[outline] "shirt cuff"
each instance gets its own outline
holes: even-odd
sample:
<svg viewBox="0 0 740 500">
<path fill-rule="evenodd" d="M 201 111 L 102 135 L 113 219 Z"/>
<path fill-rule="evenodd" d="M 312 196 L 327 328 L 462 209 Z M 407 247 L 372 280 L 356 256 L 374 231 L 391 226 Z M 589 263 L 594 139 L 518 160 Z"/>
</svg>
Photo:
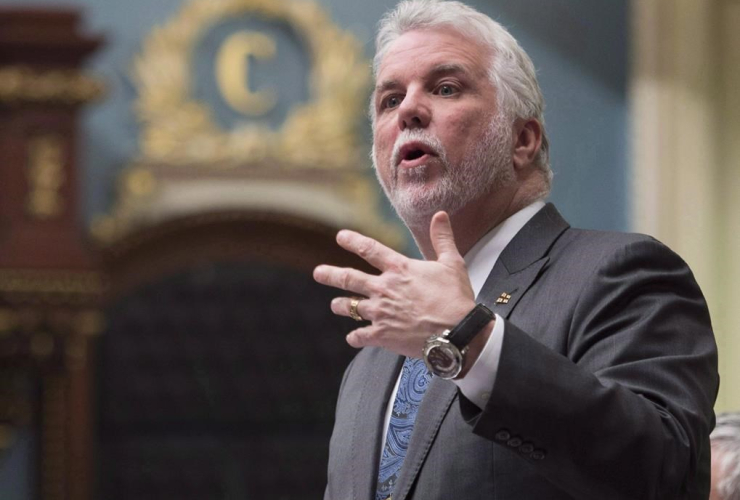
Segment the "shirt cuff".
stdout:
<svg viewBox="0 0 740 500">
<path fill-rule="evenodd" d="M 453 381 L 468 399 L 481 409 L 485 407 L 490 397 L 497 373 L 503 340 L 505 321 L 496 313 L 494 327 L 490 336 L 477 359 L 464 378 Z"/>
</svg>

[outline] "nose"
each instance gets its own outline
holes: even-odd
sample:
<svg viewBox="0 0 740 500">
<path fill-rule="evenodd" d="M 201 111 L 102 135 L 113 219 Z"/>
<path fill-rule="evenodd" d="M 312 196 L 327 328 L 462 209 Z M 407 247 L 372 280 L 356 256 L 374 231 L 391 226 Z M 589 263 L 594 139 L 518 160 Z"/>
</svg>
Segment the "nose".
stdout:
<svg viewBox="0 0 740 500">
<path fill-rule="evenodd" d="M 400 130 L 421 128 L 425 128 L 429 125 L 431 118 L 431 111 L 430 104 L 427 97 L 421 89 L 414 90 L 408 89 L 399 107 L 398 115 L 398 125 Z"/>
</svg>

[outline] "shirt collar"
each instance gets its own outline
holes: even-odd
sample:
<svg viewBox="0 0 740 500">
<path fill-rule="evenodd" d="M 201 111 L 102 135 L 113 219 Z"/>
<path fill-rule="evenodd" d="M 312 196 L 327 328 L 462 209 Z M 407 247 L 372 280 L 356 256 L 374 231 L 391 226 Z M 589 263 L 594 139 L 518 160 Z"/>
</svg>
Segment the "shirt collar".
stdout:
<svg viewBox="0 0 740 500">
<path fill-rule="evenodd" d="M 503 250 L 528 221 L 541 209 L 546 205 L 544 201 L 538 200 L 517 212 L 486 233 L 464 256 L 474 294 L 478 295 L 490 272 Z"/>
</svg>

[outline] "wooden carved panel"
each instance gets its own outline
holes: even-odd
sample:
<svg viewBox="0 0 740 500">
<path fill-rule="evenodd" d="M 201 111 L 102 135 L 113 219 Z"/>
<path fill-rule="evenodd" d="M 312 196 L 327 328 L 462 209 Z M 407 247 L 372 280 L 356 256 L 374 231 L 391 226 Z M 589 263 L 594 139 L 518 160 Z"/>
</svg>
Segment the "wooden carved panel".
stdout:
<svg viewBox="0 0 740 500">
<path fill-rule="evenodd" d="M 107 330 L 100 338 L 98 365 L 97 497 L 108 500 L 272 498 L 299 499 L 321 498 L 325 484 L 329 437 L 333 424 L 335 403 L 342 374 L 355 352 L 343 338 L 357 323 L 332 315 L 328 304 L 339 292 L 314 283 L 310 273 L 321 262 L 363 266 L 334 243 L 334 230 L 307 221 L 265 214 L 223 213 L 169 223 L 136 235 L 108 253 L 114 298 L 107 312 Z"/>
</svg>

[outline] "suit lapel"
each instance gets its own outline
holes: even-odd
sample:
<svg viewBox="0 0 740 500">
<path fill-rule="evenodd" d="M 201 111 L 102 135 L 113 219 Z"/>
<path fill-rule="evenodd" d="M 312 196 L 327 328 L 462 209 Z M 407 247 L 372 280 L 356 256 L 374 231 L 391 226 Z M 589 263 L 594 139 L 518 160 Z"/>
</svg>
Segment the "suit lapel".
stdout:
<svg viewBox="0 0 740 500">
<path fill-rule="evenodd" d="M 408 450 L 395 487 L 393 496 L 393 500 L 402 500 L 406 498 L 425 459 L 428 451 L 447 412 L 457 393 L 457 386 L 449 381 L 434 377 L 431 381 L 418 412 Z"/>
<path fill-rule="evenodd" d="M 549 260 L 548 252 L 554 243 L 569 226 L 552 204 L 548 204 L 523 227 L 506 247 L 497 261 L 477 297 L 477 301 L 485 304 L 495 313 L 507 319 L 517 303 L 538 277 Z"/>
<path fill-rule="evenodd" d="M 367 370 L 368 376 L 365 380 L 357 410 L 356 423 L 352 431 L 352 464 L 353 498 L 364 499 L 374 499 L 377 481 L 382 433 L 385 413 L 388 406 L 391 394 L 405 357 L 380 349 L 375 349 L 375 356 L 368 361 L 373 365 L 372 370 Z M 369 475 L 359 471 L 372 471 Z"/>
<path fill-rule="evenodd" d="M 480 292 L 477 301 L 485 304 L 502 317 L 507 318 L 516 304 L 539 275 L 550 258 L 546 255 L 554 243 L 569 226 L 552 204 L 546 204 L 517 234 L 503 251 Z M 443 420 L 457 394 L 457 387 L 454 383 L 436 378 L 432 379 L 418 413 L 409 447 L 393 495 L 394 500 L 405 500 L 414 482 L 440 427 Z M 502 293 L 511 296 L 503 302 L 495 303 Z M 377 462 L 374 469 L 377 477 Z M 399 366 L 395 372 L 397 378 Z"/>
</svg>

